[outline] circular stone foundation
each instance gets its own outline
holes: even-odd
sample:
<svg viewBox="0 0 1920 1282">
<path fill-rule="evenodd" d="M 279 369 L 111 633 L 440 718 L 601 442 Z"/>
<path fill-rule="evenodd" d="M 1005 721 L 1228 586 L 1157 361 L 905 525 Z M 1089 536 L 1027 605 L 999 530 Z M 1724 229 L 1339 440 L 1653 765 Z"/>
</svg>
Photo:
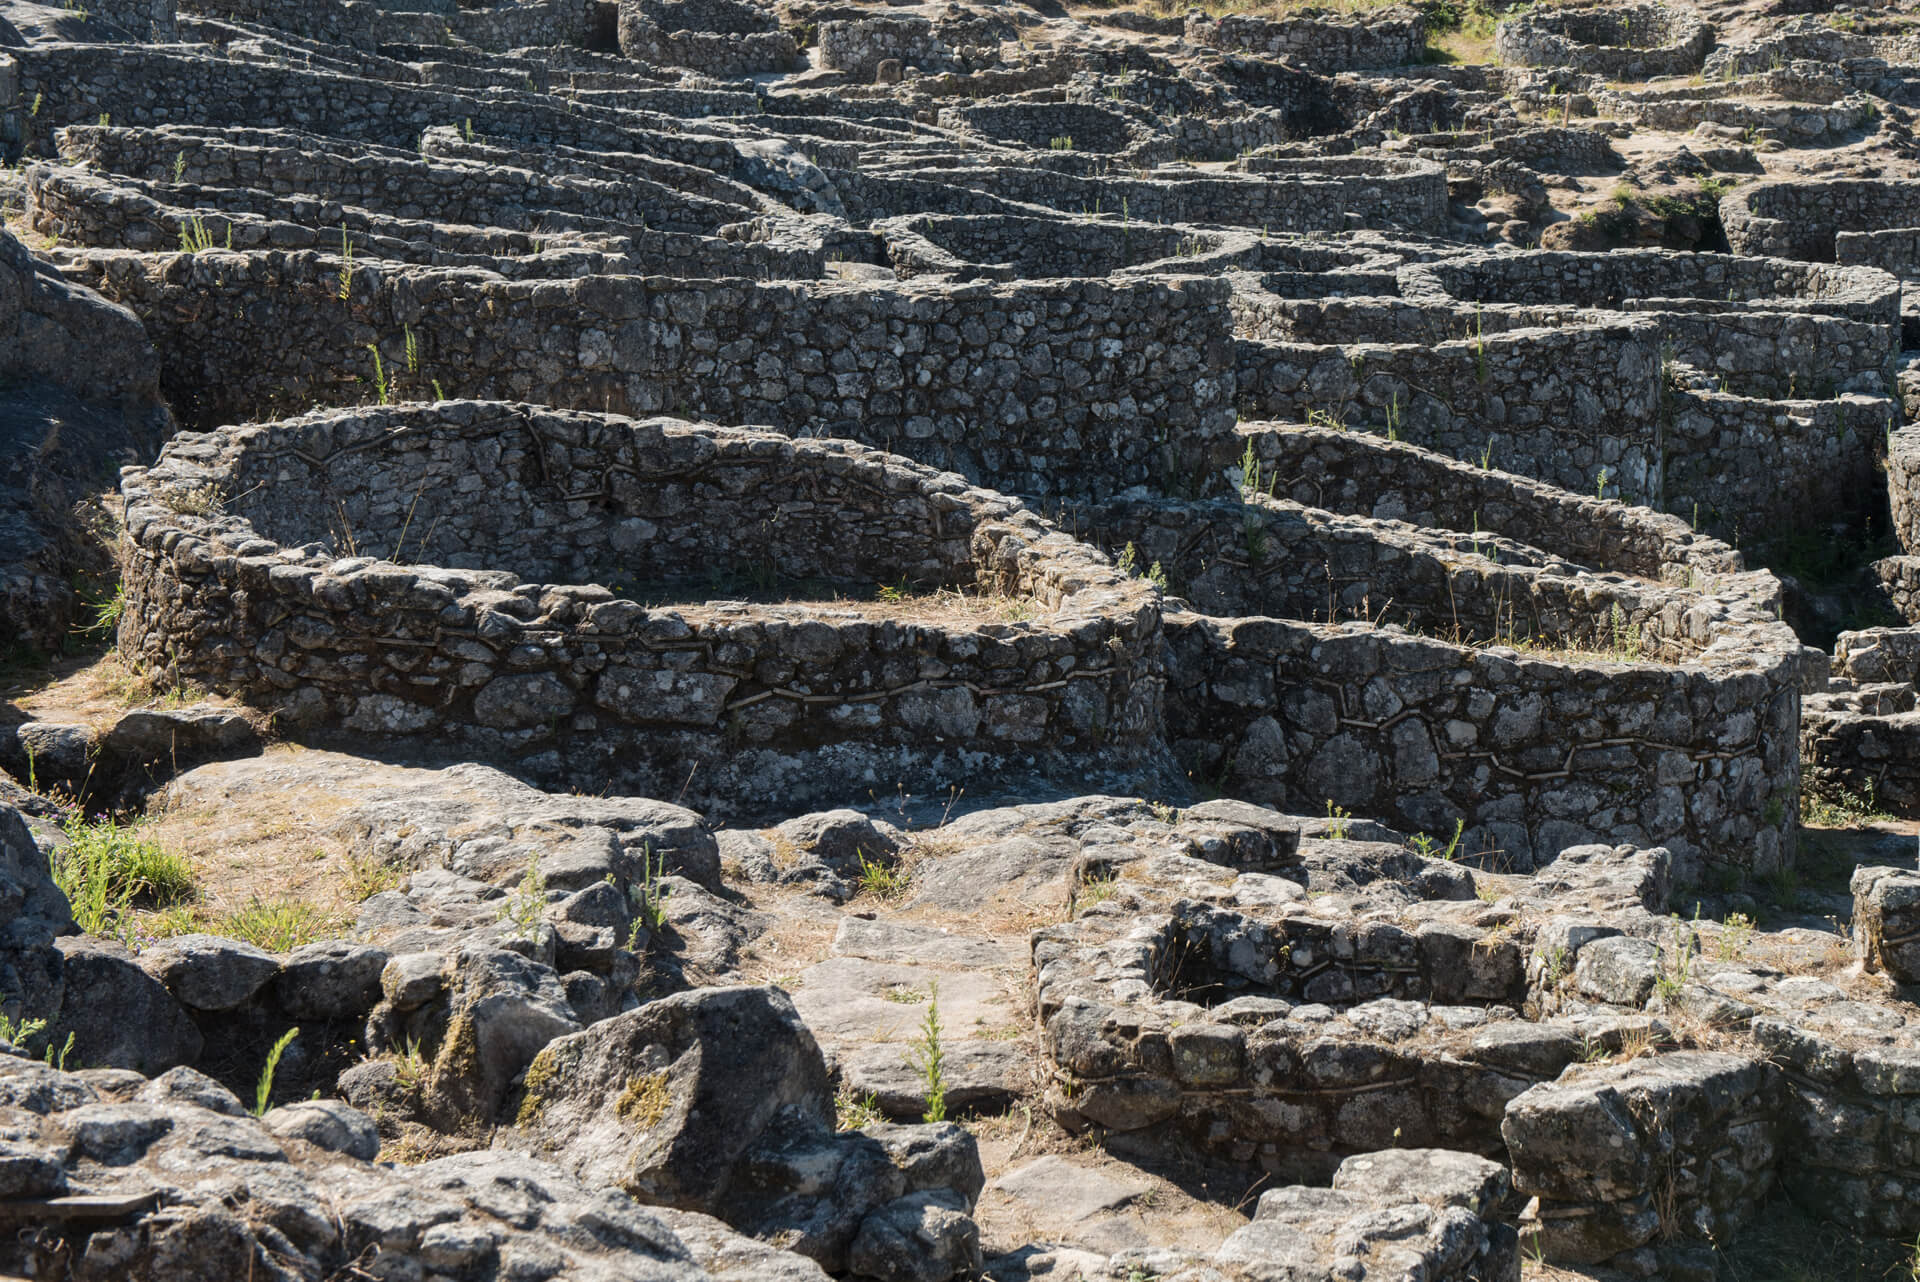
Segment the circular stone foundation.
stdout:
<svg viewBox="0 0 1920 1282">
<path fill-rule="evenodd" d="M 1075 520 L 1086 538 L 1153 566 L 1168 584 L 1167 739 L 1181 765 L 1225 794 L 1305 815 L 1339 809 L 1443 840 L 1457 834 L 1460 856 L 1496 870 L 1530 870 L 1574 846 L 1603 842 L 1666 847 L 1689 880 L 1712 864 L 1763 876 L 1790 862 L 1799 783 L 1796 731 L 1807 664 L 1796 636 L 1777 617 L 1781 586 L 1769 573 L 1745 571 L 1736 552 L 1650 510 L 1571 494 L 1356 431 L 1247 426 L 1243 498 L 1196 501 L 1140 498 L 1091 506 Z"/>
<path fill-rule="evenodd" d="M 1697 11 L 1660 4 L 1573 7 L 1523 14 L 1497 25 L 1493 51 L 1506 63 L 1543 67 L 1567 67 L 1615 80 L 1644 80 L 1698 72 L 1713 41 L 1713 28 Z"/>
<path fill-rule="evenodd" d="M 984 770 L 1120 778 L 1141 765 L 1159 723 L 1157 593 L 1008 498 L 914 463 L 850 443 L 498 403 L 449 402 L 337 411 L 174 438 L 153 467 L 127 473 L 122 651 L 132 663 L 270 707 L 292 726 L 399 737 L 418 747 L 456 746 L 549 784 L 689 798 L 733 808 L 962 784 Z"/>
</svg>

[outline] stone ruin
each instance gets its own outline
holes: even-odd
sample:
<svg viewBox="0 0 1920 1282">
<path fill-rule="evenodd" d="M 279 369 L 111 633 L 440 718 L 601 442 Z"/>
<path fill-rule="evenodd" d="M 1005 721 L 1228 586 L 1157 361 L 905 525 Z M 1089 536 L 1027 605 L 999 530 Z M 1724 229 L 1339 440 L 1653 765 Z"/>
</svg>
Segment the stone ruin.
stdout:
<svg viewBox="0 0 1920 1282">
<path fill-rule="evenodd" d="M 118 0 L 95 8 L 10 4 L 0 27 L 0 399 L 0 1220 L 0 1273 L 37 1279 L 661 1279 L 1081 1282 L 1755 1277 L 1754 1258 L 1880 1276 L 1919 1232 L 1920 948 L 1920 244 L 1920 37 L 1891 7 L 1640 4 L 1164 8 L 547 0 Z"/>
</svg>

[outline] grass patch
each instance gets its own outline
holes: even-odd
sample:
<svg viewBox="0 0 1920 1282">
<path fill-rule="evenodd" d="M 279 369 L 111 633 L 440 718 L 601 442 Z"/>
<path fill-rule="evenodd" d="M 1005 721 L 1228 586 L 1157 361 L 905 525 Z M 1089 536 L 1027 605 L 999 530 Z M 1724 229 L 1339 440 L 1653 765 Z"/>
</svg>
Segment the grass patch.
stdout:
<svg viewBox="0 0 1920 1282">
<path fill-rule="evenodd" d="M 201 928 L 213 933 L 246 941 L 270 952 L 285 952 L 336 933 L 343 924 L 336 916 L 311 903 L 284 897 L 265 899 L 256 897 L 243 906 L 202 922 Z"/>
<path fill-rule="evenodd" d="M 1492 49 L 1495 29 L 1502 17 L 1481 0 L 1434 0 L 1422 6 L 1427 16 L 1429 37 L 1425 52 L 1425 61 L 1431 64 L 1490 64 L 1496 61 Z"/>
<path fill-rule="evenodd" d="M 841 1132 L 858 1131 L 886 1120 L 878 1107 L 876 1097 L 871 1093 L 857 1097 L 844 1088 L 836 1097 L 836 1129 Z"/>
<path fill-rule="evenodd" d="M 1858 793 L 1838 784 L 1822 786 L 1811 780 L 1803 781 L 1800 811 L 1801 823 L 1817 827 L 1841 829 L 1860 828 L 1895 822 L 1895 817 L 1879 806 L 1874 782 L 1869 778 Z"/>
<path fill-rule="evenodd" d="M 858 892 L 885 901 L 895 900 L 903 895 L 908 887 L 910 876 L 906 869 L 898 865 L 890 866 L 877 860 L 870 860 L 863 851 L 858 851 L 861 872 L 858 879 Z"/>
<path fill-rule="evenodd" d="M 399 871 L 383 862 L 375 856 L 367 854 L 348 854 L 343 872 L 343 888 L 351 902 L 361 902 L 379 893 L 397 888 L 400 880 Z"/>
<path fill-rule="evenodd" d="M 52 860 L 53 880 L 68 897 L 77 924 L 88 934 L 111 935 L 121 934 L 130 914 L 135 907 L 165 908 L 196 899 L 200 890 L 189 863 L 143 834 L 139 823 L 123 823 L 102 814 L 90 819 L 76 811 L 62 824 L 68 843 Z"/>
</svg>

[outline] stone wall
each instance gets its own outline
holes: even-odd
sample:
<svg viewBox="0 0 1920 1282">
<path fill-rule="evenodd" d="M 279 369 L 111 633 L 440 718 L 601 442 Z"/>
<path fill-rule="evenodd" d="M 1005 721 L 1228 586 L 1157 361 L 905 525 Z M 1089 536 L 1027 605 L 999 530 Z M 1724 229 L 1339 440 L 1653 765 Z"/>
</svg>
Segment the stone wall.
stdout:
<svg viewBox="0 0 1920 1282">
<path fill-rule="evenodd" d="M 1768 182 L 1737 188 L 1721 199 L 1720 217 L 1734 252 L 1820 262 L 1848 261 L 1869 266 L 1885 265 L 1869 257 L 1874 243 L 1850 237 L 1848 247 L 1856 257 L 1839 261 L 1836 250 L 1841 233 L 1867 233 L 1920 228 L 1920 196 L 1909 183 L 1866 180 Z"/>
<path fill-rule="evenodd" d="M 1644 585 L 1618 586 L 1574 606 L 1597 586 L 1587 579 L 1552 606 L 1553 581 L 1464 555 L 1431 585 L 1462 601 L 1457 634 L 1450 602 L 1429 607 L 1441 631 L 1466 638 L 1479 622 L 1492 626 L 1496 644 L 1487 649 L 1362 623 L 1316 624 L 1266 616 L 1225 618 L 1171 612 L 1167 618 L 1169 743 L 1197 777 L 1222 779 L 1228 792 L 1298 813 L 1318 813 L 1331 803 L 1412 830 L 1449 834 L 1460 821 L 1467 853 L 1525 869 L 1573 845 L 1602 839 L 1667 845 L 1692 877 L 1710 862 L 1760 873 L 1789 861 L 1799 779 L 1800 647 L 1789 629 L 1765 616 L 1743 592 L 1684 601 Z M 1398 599 L 1365 583 L 1363 600 L 1350 605 L 1340 595 L 1362 582 L 1352 548 L 1341 559 L 1291 568 L 1343 610 L 1391 611 Z M 1210 565 L 1246 566 L 1255 552 L 1243 521 L 1229 513 L 1206 525 Z M 1531 606 L 1545 636 L 1516 651 L 1499 642 Z M 1530 577 L 1550 594 L 1499 598 L 1501 586 Z M 1142 529 L 1141 556 L 1161 557 L 1163 540 Z"/>
<path fill-rule="evenodd" d="M 1494 52 L 1505 63 L 1554 68 L 1570 68 L 1610 80 L 1646 80 L 1698 72 L 1713 41 L 1713 28 L 1696 10 L 1663 4 L 1638 4 L 1622 6 L 1557 7 L 1552 10 L 1526 13 L 1499 23 L 1495 31 Z"/>
<path fill-rule="evenodd" d="M 1300 419 L 1312 415 L 1385 429 L 1463 459 L 1481 459 L 1562 485 L 1644 502 L 1731 535 L 1793 528 L 1817 510 L 1864 520 L 1877 488 L 1871 476 L 1894 405 L 1886 398 L 1900 335 L 1898 281 L 1880 271 L 1783 260 L 1624 250 L 1616 254 L 1436 255 L 1430 261 L 1348 266 L 1339 278 L 1298 287 L 1280 274 L 1233 276 L 1243 414 Z"/>
<path fill-rule="evenodd" d="M 422 155 L 421 150 L 367 146 L 290 131 L 225 129 L 216 131 L 174 127 L 151 129 L 79 125 L 60 130 L 55 139 L 62 162 L 154 183 L 185 183 L 200 187 L 243 190 L 283 197 L 320 197 L 334 205 L 357 205 L 399 217 L 531 231 L 553 214 L 573 214 L 669 231 L 708 235 L 755 216 L 754 208 L 671 186 L 639 174 L 573 174 L 558 164 L 543 170 L 507 163 L 512 157 L 490 158 L 486 163 Z"/>
<path fill-rule="evenodd" d="M 1066 102 L 989 104 L 942 109 L 937 120 L 941 127 L 972 132 L 998 143 L 1018 145 L 1041 150 L 1055 149 L 1056 140 L 1065 139 L 1062 150 L 1101 153 L 1126 152 L 1146 139 L 1146 130 L 1137 130 L 1127 115 L 1108 106 Z"/>
<path fill-rule="evenodd" d="M 765 225 L 737 224 L 726 229 L 735 239 L 648 230 L 644 226 L 554 213 L 537 220 L 544 230 L 509 231 L 489 224 L 467 225 L 387 217 L 355 207 L 301 197 L 277 198 L 244 188 L 208 188 L 178 184 L 155 185 L 167 202 L 77 170 L 37 166 L 28 172 L 27 218 L 38 231 L 72 245 L 145 250 L 196 250 L 207 245 L 246 251 L 267 246 L 353 253 L 355 260 L 483 269 L 517 280 L 608 274 L 666 273 L 685 278 L 819 279 L 824 273 L 825 249 L 777 244 L 750 238 Z M 537 221 L 518 216 L 509 220 L 524 225 Z"/>
<path fill-rule="evenodd" d="M 647 795 L 678 791 L 736 809 L 760 797 L 851 796 L 871 782 L 943 789 L 981 769 L 1085 772 L 1139 766 L 1158 724 L 1158 609 L 1153 592 L 1005 499 L 928 469 L 846 443 L 794 442 L 763 433 L 470 402 L 317 413 L 272 425 L 177 436 L 153 468 L 128 472 L 122 649 L 132 663 L 273 707 L 292 724 L 449 741 L 545 782 Z M 780 594 L 821 579 L 859 595 L 878 582 L 925 594 L 948 586 L 917 615 L 893 602 L 874 614 L 841 604 L 761 606 L 726 600 L 668 609 L 635 600 L 700 601 L 718 575 Z"/>
<path fill-rule="evenodd" d="M 177 18 L 175 0 L 101 0 L 101 3 L 87 5 L 85 9 L 88 20 L 103 25 L 123 39 L 145 43 L 172 43 L 177 37 Z"/>
<path fill-rule="evenodd" d="M 1458 532 L 1486 530 L 1574 562 L 1670 584 L 1692 584 L 1698 576 L 1736 573 L 1746 568 L 1740 555 L 1723 543 L 1695 531 L 1682 519 L 1551 486 L 1522 474 L 1459 461 L 1414 445 L 1332 428 L 1252 424 L 1240 428 L 1241 438 L 1252 447 L 1253 475 L 1241 474 L 1242 484 L 1326 510 L 1359 514 Z"/>
<path fill-rule="evenodd" d="M 1394 6 L 1345 20 L 1328 15 L 1304 15 L 1276 20 L 1237 15 L 1212 18 L 1194 11 L 1186 19 L 1184 38 L 1188 44 L 1229 51 L 1263 55 L 1322 72 L 1410 66 L 1424 61 L 1428 24 L 1422 12 L 1403 6 Z"/>
<path fill-rule="evenodd" d="M 1920 556 L 1920 426 L 1903 426 L 1886 435 L 1886 456 L 1887 488 L 1892 518 L 1892 533 L 1908 556 Z"/>
<path fill-rule="evenodd" d="M 173 47 L 50 44 L 9 49 L 0 72 L 0 98 L 13 110 L 16 126 L 47 152 L 45 142 L 59 126 L 97 123 L 104 114 L 112 125 L 291 128 L 405 149 L 415 147 L 429 126 L 467 124 L 484 136 L 548 139 L 578 146 L 590 141 L 621 150 L 629 146 L 613 113 L 536 95 L 486 95 L 352 77 L 318 70 L 244 62 Z"/>
<path fill-rule="evenodd" d="M 0 232 L 0 654 L 21 649 L 60 653 L 81 613 L 76 591 L 83 575 L 107 578 L 113 569 L 94 532 L 75 516 L 75 507 L 110 486 L 115 467 L 129 458 L 148 456 L 176 427 L 160 395 L 160 363 L 134 315 L 69 282 L 10 234 Z"/>
<path fill-rule="evenodd" d="M 872 228 L 886 243 L 887 256 L 900 278 L 940 272 L 958 279 L 1019 279 L 1163 274 L 1210 275 L 1236 266 L 1256 266 L 1261 256 L 1258 239 L 1250 233 L 1095 220 L 1072 222 L 1040 217 L 926 214 L 876 221 Z"/>
<path fill-rule="evenodd" d="M 594 28 L 592 0 L 534 0 L 485 8 L 425 5 L 418 10 L 395 9 L 369 0 L 303 0 L 295 6 L 266 0 L 189 0 L 188 11 L 277 27 L 330 43 L 370 49 L 385 43 L 412 41 L 431 43 L 451 37 L 486 49 L 502 51 L 532 46 L 588 43 Z"/>
<path fill-rule="evenodd" d="M 403 396 L 481 396 L 614 411 L 695 413 L 797 433 L 850 436 L 1018 493 L 1105 493 L 1173 474 L 1195 475 L 1232 428 L 1233 373 L 1226 341 L 1228 287 L 1221 281 L 1176 278 L 1134 283 L 1056 281 L 1009 286 L 883 287 L 606 277 L 558 281 L 507 281 L 486 271 L 352 268 L 343 300 L 341 259 L 308 251 L 145 256 L 95 249 L 64 254 L 77 276 L 147 319 L 163 357 L 166 384 L 198 425 L 241 421 L 316 403 L 364 403 L 374 367 L 368 344 L 378 344 Z M 408 362 L 402 341 L 411 334 L 416 359 Z M 284 341 L 259 343 L 267 326 Z"/>
<path fill-rule="evenodd" d="M 1521 255 L 1466 255 L 1452 260 L 1408 265 L 1400 270 L 1401 294 L 1415 301 L 1453 300 L 1460 303 L 1564 304 L 1620 310 L 1673 310 L 1668 300 L 1701 300 L 1701 310 L 1805 311 L 1895 327 L 1899 325 L 1899 287 L 1896 279 L 1873 270 L 1770 259 L 1740 258 L 1657 250 L 1608 253 L 1546 252 Z M 1725 302 L 1709 310 L 1704 304 Z"/>
<path fill-rule="evenodd" d="M 1285 177 L 1159 171 L 1152 177 L 1084 177 L 1037 167 L 997 167 L 974 164 L 919 168 L 892 175 L 948 185 L 1069 213 L 1109 213 L 1142 223 L 1209 223 L 1280 233 L 1341 231 L 1362 226 L 1393 228 L 1434 235 L 1447 227 L 1444 170 L 1426 161 L 1405 161 L 1359 173 L 1322 172 L 1309 162 Z M 866 216 L 920 212 L 934 207 L 916 204 Z M 966 207 L 941 212 L 987 212 Z"/>
<path fill-rule="evenodd" d="M 1781 1183 L 1794 1200 L 1817 1207 L 1828 1218 L 1857 1233 L 1909 1237 L 1920 1228 L 1920 1178 L 1915 1175 L 1913 1147 L 1920 1133 L 1914 1114 L 1920 1091 L 1909 1029 L 1888 1028 L 1883 1022 L 1827 1020 L 1816 1016 L 1754 1020 L 1753 1035 L 1781 1070 L 1784 1109 L 1781 1125 Z"/>
<path fill-rule="evenodd" d="M 1366 343 L 1328 346 L 1241 340 L 1237 343 L 1238 403 L 1243 418 L 1300 422 L 1325 415 L 1334 423 L 1391 430 L 1403 439 L 1456 457 L 1479 459 L 1576 491 L 1593 490 L 1604 467 L 1615 490 L 1657 503 L 1660 351 L 1656 326 L 1621 318 L 1615 324 L 1515 331 L 1423 345 Z"/>
<path fill-rule="evenodd" d="M 1877 506 L 1877 463 L 1889 426 L 1899 418 L 1896 404 L 1887 398 L 1850 395 L 1830 400 L 1764 400 L 1684 389 L 1670 389 L 1659 506 L 1738 541 L 1806 527 L 1865 522 Z"/>
<path fill-rule="evenodd" d="M 938 37 L 931 22 L 924 18 L 907 14 L 823 20 L 818 31 L 818 56 L 820 67 L 845 73 L 859 80 L 871 80 L 882 61 L 895 60 L 923 71 L 937 71 L 953 65 L 954 51 Z"/>
<path fill-rule="evenodd" d="M 1547 1259 L 1575 1265 L 1613 1263 L 1640 1272 L 1684 1239 L 1717 1243 L 1729 1241 L 1752 1220 L 1775 1186 L 1775 1167 L 1783 1152 L 1780 1116 L 1781 1075 L 1752 1053 L 1682 1051 L 1626 1063 L 1570 1070 L 1556 1081 L 1535 1086 L 1508 1103 L 1501 1125 L 1517 1191 L 1532 1198 L 1522 1227 Z"/>
<path fill-rule="evenodd" d="M 741 0 L 620 0 L 618 34 L 622 54 L 658 66 L 687 66 L 715 76 L 734 77 L 795 68 L 800 58 L 792 36 L 780 30 L 772 12 Z"/>
</svg>

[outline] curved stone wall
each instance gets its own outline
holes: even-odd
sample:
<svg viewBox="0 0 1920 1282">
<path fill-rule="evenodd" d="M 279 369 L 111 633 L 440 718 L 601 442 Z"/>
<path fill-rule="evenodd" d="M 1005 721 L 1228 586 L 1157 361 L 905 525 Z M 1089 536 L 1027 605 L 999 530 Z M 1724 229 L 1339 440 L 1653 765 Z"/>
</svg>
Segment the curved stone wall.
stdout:
<svg viewBox="0 0 1920 1282">
<path fill-rule="evenodd" d="M 935 788 L 966 782 L 975 769 L 1091 774 L 1141 767 L 1158 724 L 1159 609 L 1153 591 L 1002 497 L 871 449 L 661 420 L 639 421 L 494 403 L 461 402 L 334 412 L 175 438 L 154 467 L 126 474 L 124 651 L 135 663 L 269 706 L 291 723 L 397 736 L 421 750 L 445 740 L 553 784 L 593 780 L 636 795 L 690 795 L 737 809 L 754 797 L 851 796 L 868 782 Z M 646 605 L 642 600 L 699 601 L 714 588 L 870 594 L 877 583 L 933 598 L 880 603 Z"/>
<path fill-rule="evenodd" d="M 1696 10 L 1661 4 L 1639 4 L 1622 6 L 1558 7 L 1526 13 L 1500 23 L 1495 30 L 1494 52 L 1504 62 L 1532 66 L 1573 69 L 1613 80 L 1644 80 L 1698 72 L 1713 41 L 1713 28 Z"/>
<path fill-rule="evenodd" d="M 1261 254 L 1258 238 L 1250 232 L 1090 220 L 1068 223 L 1057 219 L 1015 216 L 922 214 L 878 221 L 872 229 L 884 238 L 896 274 L 903 277 L 943 273 L 959 279 L 1021 279 L 1162 274 L 1204 275 L 1258 264 Z"/>
<path fill-rule="evenodd" d="M 1168 741 L 1191 774 L 1228 793 L 1301 814 L 1338 806 L 1409 831 L 1462 835 L 1462 854 L 1494 867 L 1528 869 L 1568 847 L 1598 840 L 1667 845 L 1688 880 L 1715 864 L 1758 873 L 1790 863 L 1798 800 L 1800 688 L 1814 676 L 1792 631 L 1778 620 L 1780 585 L 1770 574 L 1744 572 L 1737 553 L 1666 518 L 1489 472 L 1475 485 L 1458 464 L 1352 433 L 1242 430 L 1260 467 L 1242 501 L 1136 500 L 1073 510 L 1072 523 L 1113 552 L 1131 545 L 1137 564 L 1158 564 L 1177 606 L 1166 616 Z M 1303 494 L 1320 507 L 1369 513 L 1448 492 L 1423 518 L 1441 530 L 1275 502 L 1258 491 L 1272 486 Z M 1387 456 L 1371 466 L 1346 462 L 1377 447 Z M 1569 543 L 1565 528 L 1577 512 L 1587 533 Z M 1329 458 L 1341 460 L 1340 480 L 1327 485 Z"/>
<path fill-rule="evenodd" d="M 1277 20 L 1230 14 L 1215 18 L 1196 12 L 1188 14 L 1183 35 L 1188 44 L 1275 57 L 1295 65 L 1325 72 L 1406 66 L 1423 62 L 1427 37 L 1427 19 L 1415 8 L 1396 5 L 1344 20 L 1329 13 L 1310 12 Z"/>
</svg>

